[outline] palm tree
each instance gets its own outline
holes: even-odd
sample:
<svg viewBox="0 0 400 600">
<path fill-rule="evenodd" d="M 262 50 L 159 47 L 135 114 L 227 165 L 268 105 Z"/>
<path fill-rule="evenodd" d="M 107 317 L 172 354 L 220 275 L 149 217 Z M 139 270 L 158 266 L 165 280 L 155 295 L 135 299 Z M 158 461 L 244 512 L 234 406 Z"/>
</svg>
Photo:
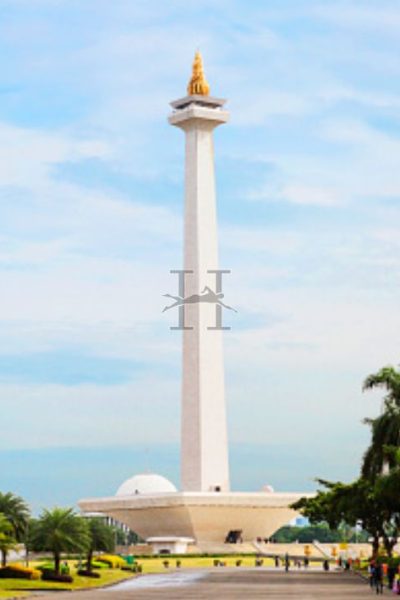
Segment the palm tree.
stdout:
<svg viewBox="0 0 400 600">
<path fill-rule="evenodd" d="M 14 535 L 14 531 L 12 525 L 4 515 L 0 513 L 0 551 L 2 555 L 2 562 L 1 560 L 2 567 L 6 567 L 6 559 L 8 551 L 15 547 L 16 541 Z"/>
<path fill-rule="evenodd" d="M 25 501 L 20 497 L 10 492 L 4 493 L 0 493 L 0 512 L 12 527 L 14 541 L 19 542 L 24 541 L 30 513 L 29 509 Z M 2 565 L 5 566 L 7 559 L 7 548 L 2 551 Z"/>
<path fill-rule="evenodd" d="M 362 468 L 362 476 L 367 477 L 374 478 L 381 474 L 387 467 L 389 470 L 395 466 L 393 452 L 388 452 L 388 447 L 400 447 L 400 372 L 390 365 L 383 368 L 378 372 L 367 377 L 363 386 L 363 391 L 378 388 L 384 388 L 387 393 L 384 398 L 383 412 L 376 419 L 366 419 L 363 421 L 371 427 L 372 437 L 371 443 L 364 456 Z"/>
<path fill-rule="evenodd" d="M 109 526 L 100 518 L 91 518 L 87 520 L 90 536 L 90 542 L 87 551 L 87 569 L 90 573 L 92 570 L 92 565 L 93 555 L 95 551 L 113 552 L 115 547 L 115 538 L 113 529 Z"/>
<path fill-rule="evenodd" d="M 400 407 L 400 371 L 398 371 L 392 366 L 386 366 L 376 373 L 368 376 L 365 380 L 363 386 L 363 390 L 373 389 L 378 387 L 382 387 L 388 392 L 384 398 L 385 406 L 396 406 Z"/>
<path fill-rule="evenodd" d="M 57 507 L 51 510 L 44 510 L 35 524 L 32 530 L 32 545 L 37 550 L 44 550 L 52 552 L 54 558 L 55 572 L 59 576 L 60 570 L 61 556 L 63 552 L 85 552 L 89 546 L 90 540 L 90 536 L 88 526 L 85 519 L 80 516 L 71 508 L 59 508 Z"/>
</svg>

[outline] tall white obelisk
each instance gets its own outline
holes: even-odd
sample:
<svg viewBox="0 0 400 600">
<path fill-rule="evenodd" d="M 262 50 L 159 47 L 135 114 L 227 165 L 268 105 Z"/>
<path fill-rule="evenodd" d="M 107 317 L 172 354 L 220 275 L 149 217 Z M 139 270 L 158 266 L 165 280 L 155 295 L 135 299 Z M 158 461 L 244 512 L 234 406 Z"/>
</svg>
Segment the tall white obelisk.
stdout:
<svg viewBox="0 0 400 600">
<path fill-rule="evenodd" d="M 229 491 L 229 475 L 222 337 L 222 331 L 215 328 L 215 304 L 199 303 L 184 306 L 185 328 L 183 335 L 183 364 L 181 432 L 181 482 L 183 491 Z M 184 269 L 192 272 L 185 275 L 185 297 L 202 292 L 206 285 L 216 292 L 216 275 L 207 271 L 218 270 L 218 250 L 213 137 L 214 128 L 228 121 L 228 114 L 222 107 L 226 101 L 209 96 L 209 87 L 204 76 L 201 55 L 196 53 L 187 96 L 171 103 L 173 110 L 168 122 L 184 130 L 186 139 L 185 169 Z"/>
</svg>

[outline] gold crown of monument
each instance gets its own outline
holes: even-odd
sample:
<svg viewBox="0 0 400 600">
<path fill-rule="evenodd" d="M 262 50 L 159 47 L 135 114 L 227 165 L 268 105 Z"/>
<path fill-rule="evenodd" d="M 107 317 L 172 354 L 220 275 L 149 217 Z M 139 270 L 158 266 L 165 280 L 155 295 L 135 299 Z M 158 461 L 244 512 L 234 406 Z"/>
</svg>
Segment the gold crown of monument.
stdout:
<svg viewBox="0 0 400 600">
<path fill-rule="evenodd" d="M 203 67 L 202 57 L 199 51 L 197 51 L 194 59 L 192 71 L 192 76 L 190 80 L 188 85 L 187 90 L 188 95 L 202 95 L 206 96 L 209 95 L 210 88 L 208 83 L 205 78 Z"/>
</svg>

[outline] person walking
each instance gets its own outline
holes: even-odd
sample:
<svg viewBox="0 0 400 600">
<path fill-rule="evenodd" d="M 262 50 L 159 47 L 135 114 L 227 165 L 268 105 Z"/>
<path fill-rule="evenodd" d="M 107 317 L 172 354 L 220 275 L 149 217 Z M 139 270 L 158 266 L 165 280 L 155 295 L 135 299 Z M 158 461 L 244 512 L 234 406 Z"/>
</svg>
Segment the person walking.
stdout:
<svg viewBox="0 0 400 600">
<path fill-rule="evenodd" d="M 374 561 L 370 561 L 368 567 L 369 580 L 370 588 L 373 589 L 374 585 L 374 568 L 375 564 Z"/>
<path fill-rule="evenodd" d="M 396 573 L 393 586 L 393 593 L 397 595 L 400 595 L 400 574 L 398 573 Z"/>
<path fill-rule="evenodd" d="M 373 580 L 376 593 L 377 594 L 383 594 L 383 575 L 382 566 L 379 564 L 375 564 L 373 568 Z"/>
<path fill-rule="evenodd" d="M 289 571 L 290 563 L 289 555 L 286 552 L 285 557 L 285 561 L 284 559 L 285 565 L 285 571 L 287 572 Z"/>
<path fill-rule="evenodd" d="M 388 586 L 390 590 L 393 590 L 394 586 L 395 577 L 397 572 L 397 568 L 394 566 L 390 564 L 388 567 L 387 574 L 388 582 Z"/>
</svg>

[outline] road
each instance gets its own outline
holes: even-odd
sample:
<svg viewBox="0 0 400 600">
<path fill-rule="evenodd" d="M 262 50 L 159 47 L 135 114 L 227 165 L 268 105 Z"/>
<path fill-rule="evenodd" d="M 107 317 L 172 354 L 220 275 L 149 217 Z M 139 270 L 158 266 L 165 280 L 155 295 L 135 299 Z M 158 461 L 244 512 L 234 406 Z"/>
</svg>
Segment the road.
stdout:
<svg viewBox="0 0 400 600">
<path fill-rule="evenodd" d="M 259 599 L 278 600 L 290 599 L 303 600 L 329 599 L 330 600 L 361 599 L 375 596 L 365 581 L 355 574 L 349 573 L 292 571 L 287 573 L 263 569 L 220 569 L 212 571 L 184 571 L 159 575 L 146 575 L 105 590 L 99 590 L 50 594 L 39 597 L 45 600 L 169 600 L 198 600 L 207 599 L 230 600 L 255 600 Z M 386 589 L 384 595 L 392 595 Z"/>
</svg>

